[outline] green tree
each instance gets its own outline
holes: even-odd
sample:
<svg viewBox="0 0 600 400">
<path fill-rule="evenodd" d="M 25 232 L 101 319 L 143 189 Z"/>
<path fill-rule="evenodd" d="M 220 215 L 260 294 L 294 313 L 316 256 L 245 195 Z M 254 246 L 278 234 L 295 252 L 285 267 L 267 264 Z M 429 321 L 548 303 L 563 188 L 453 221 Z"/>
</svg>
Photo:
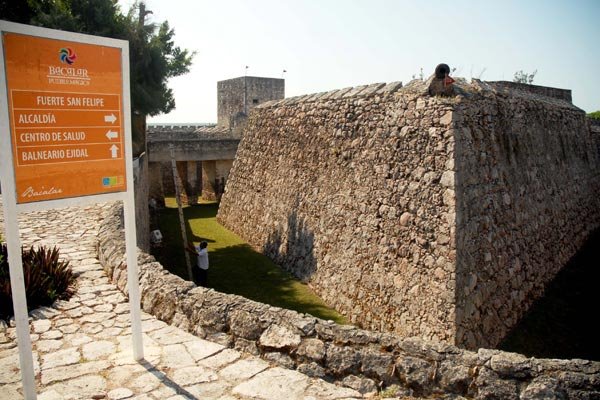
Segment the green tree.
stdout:
<svg viewBox="0 0 600 400">
<path fill-rule="evenodd" d="M 588 114 L 587 113 L 588 117 L 589 117 L 596 120 L 600 120 L 600 110 L 593 112 L 592 112 Z"/>
<path fill-rule="evenodd" d="M 23 23 L 29 23 L 33 15 L 33 13 L 28 1 L 1 0 L 0 1 L 0 19 L 16 22 Z"/>
<path fill-rule="evenodd" d="M 519 83 L 532 84 L 535 76 L 537 74 L 537 70 L 533 71 L 530 75 L 522 70 L 518 70 L 520 71 L 515 72 L 513 80 L 513 82 Z"/>
<path fill-rule="evenodd" d="M 172 90 L 167 85 L 168 79 L 188 72 L 191 65 L 194 54 L 175 45 L 174 40 L 175 32 L 166 21 L 160 24 L 149 23 L 146 16 L 153 13 L 146 9 L 144 2 L 136 2 L 126 15 L 122 13 L 116 0 L 29 0 L 16 2 L 9 0 L 0 0 L 0 16 L 4 19 L 22 23 L 75 32 L 121 39 L 129 41 L 130 63 L 130 83 L 133 129 L 134 154 L 138 155 L 145 147 L 145 117 L 168 112 L 176 108 Z"/>
<path fill-rule="evenodd" d="M 194 54 L 185 49 L 175 46 L 173 38 L 175 33 L 166 21 L 159 25 L 146 23 L 146 16 L 152 12 L 146 10 L 145 5 L 141 2 L 134 5 L 125 18 L 127 31 L 126 35 L 130 44 L 130 54 L 132 82 L 131 87 L 132 97 L 135 101 L 134 110 L 145 115 L 154 115 L 162 113 L 167 113 L 175 108 L 175 102 L 172 91 L 167 85 L 167 80 L 172 77 L 182 75 L 188 72 Z"/>
</svg>

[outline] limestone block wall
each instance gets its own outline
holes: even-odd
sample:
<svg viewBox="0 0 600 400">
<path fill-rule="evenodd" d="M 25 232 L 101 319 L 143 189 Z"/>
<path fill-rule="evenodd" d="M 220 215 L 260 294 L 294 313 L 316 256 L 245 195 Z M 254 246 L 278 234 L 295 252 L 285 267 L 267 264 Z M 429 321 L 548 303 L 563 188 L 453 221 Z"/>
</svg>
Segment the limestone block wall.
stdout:
<svg viewBox="0 0 600 400">
<path fill-rule="evenodd" d="M 496 346 L 537 298 L 542 295 L 544 287 L 579 249 L 591 231 L 600 226 L 600 161 L 584 113 L 569 102 L 518 90 L 507 92 L 490 91 L 483 82 L 471 97 L 463 99 L 456 105 L 453 120 L 455 141 L 454 172 L 455 187 L 448 190 L 456 199 L 456 283 L 456 342 L 469 348 Z"/>
<path fill-rule="evenodd" d="M 454 146 L 454 137 L 449 128 L 452 119 L 453 99 L 425 98 L 419 92 L 408 89 L 399 91 L 400 83 L 378 84 L 285 100 L 260 106 L 252 113 L 240 145 L 219 211 L 219 220 L 296 275 L 307 281 L 326 302 L 350 318 L 352 322 L 367 328 L 452 342 L 454 333 L 454 265 L 453 216 L 450 199 L 445 197 L 444 172 L 449 169 Z"/>
<path fill-rule="evenodd" d="M 465 83 L 460 86 L 462 95 L 447 99 L 427 97 L 425 88 L 416 83 L 400 90 L 398 85 L 373 85 L 270 102 L 256 108 L 251 115 L 222 199 L 219 220 L 293 273 L 307 281 L 325 301 L 362 327 L 445 341 L 470 348 L 496 345 L 542 292 L 544 286 L 576 251 L 590 231 L 600 226 L 598 157 L 584 113 L 562 98 L 475 82 L 471 85 Z"/>
</svg>

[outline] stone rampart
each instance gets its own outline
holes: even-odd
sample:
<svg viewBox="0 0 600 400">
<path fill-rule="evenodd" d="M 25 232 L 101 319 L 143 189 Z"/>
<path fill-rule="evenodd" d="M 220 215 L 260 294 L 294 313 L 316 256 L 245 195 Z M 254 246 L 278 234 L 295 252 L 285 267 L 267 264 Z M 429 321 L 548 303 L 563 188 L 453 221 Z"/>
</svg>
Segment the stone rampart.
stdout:
<svg viewBox="0 0 600 400">
<path fill-rule="evenodd" d="M 564 99 L 477 82 L 456 84 L 462 95 L 449 98 L 429 97 L 424 84 L 416 82 L 408 86 L 378 84 L 269 102 L 259 106 L 251 113 L 220 207 L 219 220 L 291 272 L 307 281 L 325 301 L 364 328 L 440 340 L 469 348 L 496 346 L 544 288 L 600 222 L 598 159 L 583 112 Z"/>
<path fill-rule="evenodd" d="M 219 213 L 220 221 L 296 275 L 307 281 L 326 302 L 349 317 L 352 323 L 371 329 L 452 341 L 454 314 L 453 268 L 454 252 L 450 242 L 452 221 L 450 205 L 443 204 L 445 187 L 438 184 L 447 166 L 448 154 L 453 148 L 454 136 L 446 134 L 452 118 L 453 100 L 422 97 L 419 91 L 403 90 L 403 96 L 396 96 L 401 84 L 378 84 L 270 103 L 258 107 L 250 119 L 239 149 Z"/>
<path fill-rule="evenodd" d="M 351 326 L 343 326 L 309 316 L 259 303 L 234 295 L 230 295 L 199 287 L 168 272 L 152 257 L 140 252 L 138 259 L 142 308 L 162 320 L 204 338 L 260 356 L 274 363 L 313 376 L 322 377 L 365 393 L 392 385 L 401 386 L 404 394 L 423 395 L 452 394 L 479 399 L 590 399 L 600 397 L 600 363 L 582 360 L 551 360 L 528 358 L 518 354 L 482 349 L 477 352 L 467 351 L 450 345 L 413 338 L 404 338 L 391 334 L 365 331 Z M 109 276 L 126 295 L 127 285 L 124 237 L 121 204 L 115 204 L 104 217 L 99 236 L 99 258 Z"/>
<path fill-rule="evenodd" d="M 486 83 L 476 82 L 476 92 L 469 98 L 462 99 L 455 108 L 452 126 L 455 138 L 454 167 L 454 186 L 447 189 L 454 192 L 456 219 L 456 342 L 471 348 L 478 346 L 495 346 L 523 315 L 537 297 L 542 296 L 545 286 L 581 247 L 590 233 L 600 225 L 600 164 L 597 151 L 583 111 L 567 102 L 518 90 L 510 92 L 488 90 Z"/>
<path fill-rule="evenodd" d="M 519 90 L 543 96 L 550 97 L 566 101 L 570 103 L 572 102 L 572 95 L 571 90 L 527 84 L 508 81 L 488 81 L 485 83 L 500 91 L 504 90 L 509 91 Z"/>
</svg>

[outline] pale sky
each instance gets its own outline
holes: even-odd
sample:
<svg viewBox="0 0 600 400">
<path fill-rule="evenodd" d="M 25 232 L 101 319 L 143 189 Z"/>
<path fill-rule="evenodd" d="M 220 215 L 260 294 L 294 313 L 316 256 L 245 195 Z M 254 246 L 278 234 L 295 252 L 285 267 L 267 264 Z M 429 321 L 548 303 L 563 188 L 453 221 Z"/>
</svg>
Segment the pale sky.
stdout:
<svg viewBox="0 0 600 400">
<path fill-rule="evenodd" d="M 150 118 L 148 122 L 165 123 L 216 122 L 217 108 L 216 89 L 217 81 L 243 76 L 247 64 L 249 76 L 281 78 L 284 71 L 286 97 L 379 82 L 409 81 L 423 69 L 425 77 L 432 74 L 436 65 L 443 62 L 457 69 L 453 76 L 489 80 L 512 80 L 516 71 L 537 72 L 533 84 L 572 89 L 574 104 L 587 112 L 600 109 L 600 0 L 478 1 L 333 0 L 146 0 L 147 9 L 154 11 L 149 20 L 156 22 L 167 20 L 175 32 L 175 41 L 178 46 L 197 52 L 189 74 L 170 80 L 170 86 L 175 92 L 176 110 Z M 133 1 L 119 0 L 125 11 Z"/>
</svg>

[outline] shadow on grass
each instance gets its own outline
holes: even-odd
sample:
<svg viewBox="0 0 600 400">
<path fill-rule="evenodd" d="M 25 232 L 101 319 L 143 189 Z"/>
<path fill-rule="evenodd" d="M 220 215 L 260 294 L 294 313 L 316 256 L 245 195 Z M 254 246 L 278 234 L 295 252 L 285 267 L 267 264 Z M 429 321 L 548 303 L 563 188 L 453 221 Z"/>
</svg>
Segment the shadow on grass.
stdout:
<svg viewBox="0 0 600 400">
<path fill-rule="evenodd" d="M 242 244 L 216 250 L 210 253 L 212 267 L 209 273 L 209 286 L 226 293 L 234 293 L 250 299 L 275 306 L 307 313 L 326 319 L 332 319 L 342 323 L 338 314 L 324 305 L 320 299 L 303 283 L 293 278 L 288 272 L 284 271 L 266 257 L 253 249 L 247 244 Z"/>
<path fill-rule="evenodd" d="M 498 347 L 503 350 L 520 353 L 541 358 L 559 358 L 564 359 L 579 358 L 600 361 L 600 342 L 597 325 L 600 294 L 598 287 L 600 280 L 600 270 L 598 262 L 600 258 L 600 230 L 596 230 L 589 238 L 582 248 L 557 275 L 553 281 L 549 284 L 543 297 L 536 301 L 529 311 Z"/>
<path fill-rule="evenodd" d="M 202 204 L 184 208 L 188 240 L 196 244 L 203 240 L 208 242 L 209 258 L 208 286 L 221 292 L 240 295 L 249 299 L 275 306 L 310 314 L 320 318 L 333 320 L 340 323 L 346 323 L 344 317 L 326 306 L 323 302 L 308 286 L 293 278 L 291 274 L 283 270 L 267 257 L 257 252 L 240 238 L 220 225 L 216 220 L 218 204 Z M 177 208 L 163 208 L 158 218 L 160 229 L 163 234 L 163 244 L 161 248 L 154 249 L 152 253 L 165 268 L 184 279 L 188 279 L 179 224 Z M 293 236 L 297 239 L 302 229 Z M 191 260 L 194 267 L 195 259 L 192 255 Z"/>
</svg>

